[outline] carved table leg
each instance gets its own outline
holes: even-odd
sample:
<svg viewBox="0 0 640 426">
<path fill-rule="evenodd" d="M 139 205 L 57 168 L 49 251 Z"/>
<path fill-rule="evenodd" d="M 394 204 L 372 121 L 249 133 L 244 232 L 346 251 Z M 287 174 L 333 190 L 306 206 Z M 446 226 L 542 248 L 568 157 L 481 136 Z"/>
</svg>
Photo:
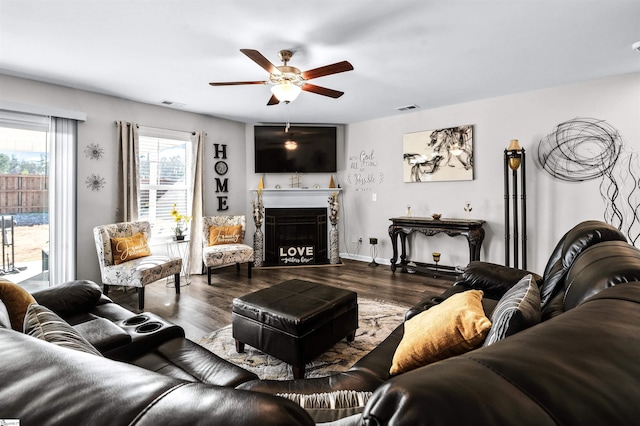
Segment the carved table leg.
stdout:
<svg viewBox="0 0 640 426">
<path fill-rule="evenodd" d="M 407 234 L 403 232 L 400 234 L 401 250 L 400 263 L 402 267 L 402 272 L 407 272 L 406 264 L 407 265 L 408 264 L 406 252 L 406 248 Z"/>
<path fill-rule="evenodd" d="M 390 226 L 389 227 L 389 233 L 391 240 L 393 252 L 393 256 L 390 260 L 390 264 L 392 272 L 393 273 L 395 272 L 396 268 L 396 263 L 398 259 L 398 234 L 394 226 L 392 225 Z"/>
</svg>

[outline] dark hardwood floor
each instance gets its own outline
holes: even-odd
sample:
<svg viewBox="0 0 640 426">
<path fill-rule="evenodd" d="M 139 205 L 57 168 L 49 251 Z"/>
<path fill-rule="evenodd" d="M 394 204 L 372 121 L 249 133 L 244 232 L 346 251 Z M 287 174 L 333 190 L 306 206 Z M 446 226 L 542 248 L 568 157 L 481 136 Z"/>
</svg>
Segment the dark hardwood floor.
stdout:
<svg viewBox="0 0 640 426">
<path fill-rule="evenodd" d="M 365 262 L 344 260 L 342 265 L 315 267 L 253 268 L 251 280 L 247 276 L 247 266 L 243 265 L 238 273 L 235 266 L 218 269 L 213 273 L 211 287 L 206 284 L 206 275 L 192 275 L 190 285 L 181 287 L 181 295 L 176 295 L 172 283 L 169 288 L 164 280 L 159 281 L 145 287 L 145 311 L 153 312 L 183 327 L 188 338 L 196 340 L 223 326 L 230 324 L 232 302 L 233 298 L 258 290 L 289 279 L 301 279 L 349 289 L 357 292 L 359 296 L 411 306 L 426 295 L 437 295 L 453 284 L 451 279 L 437 279 L 425 275 L 402 273 L 398 270 L 393 274 L 387 264 L 371 267 Z M 108 293 L 111 299 L 134 312 L 140 312 L 137 308 L 137 294 L 134 289 L 122 290 L 114 288 Z"/>
</svg>

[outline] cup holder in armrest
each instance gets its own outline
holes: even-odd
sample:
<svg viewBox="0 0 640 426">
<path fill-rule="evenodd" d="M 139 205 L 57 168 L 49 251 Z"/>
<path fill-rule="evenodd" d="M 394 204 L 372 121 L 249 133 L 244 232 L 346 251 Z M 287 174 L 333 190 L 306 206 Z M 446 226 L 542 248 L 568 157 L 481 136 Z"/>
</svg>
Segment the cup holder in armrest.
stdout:
<svg viewBox="0 0 640 426">
<path fill-rule="evenodd" d="M 163 327 L 163 324 L 159 322 L 153 321 L 152 322 L 148 322 L 141 325 L 135 328 L 136 333 L 144 334 L 147 333 L 151 333 Z"/>
<path fill-rule="evenodd" d="M 148 321 L 149 317 L 145 315 L 139 315 L 132 317 L 124 321 L 123 324 L 127 326 L 132 326 L 139 325 Z"/>
<path fill-rule="evenodd" d="M 184 330 L 180 327 L 151 312 L 143 312 L 127 319 L 121 320 L 115 323 L 119 327 L 123 329 L 131 338 L 130 344 L 116 348 L 104 354 L 108 357 L 117 360 L 129 361 L 174 338 L 185 338 Z"/>
</svg>

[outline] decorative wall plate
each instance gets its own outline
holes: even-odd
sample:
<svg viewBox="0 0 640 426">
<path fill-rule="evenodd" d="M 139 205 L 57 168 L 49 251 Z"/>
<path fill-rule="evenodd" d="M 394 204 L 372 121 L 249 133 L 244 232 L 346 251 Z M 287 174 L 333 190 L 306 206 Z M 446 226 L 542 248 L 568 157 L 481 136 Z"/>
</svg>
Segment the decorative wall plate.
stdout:
<svg viewBox="0 0 640 426">
<path fill-rule="evenodd" d="M 95 174 L 91 174 L 93 175 L 87 177 L 85 183 L 87 188 L 92 190 L 93 191 L 98 191 L 104 187 L 105 185 L 105 179 L 99 175 Z"/>
<path fill-rule="evenodd" d="M 228 166 L 226 162 L 222 161 L 219 161 L 215 163 L 215 170 L 218 174 L 222 175 L 226 174 L 228 170 Z"/>
<path fill-rule="evenodd" d="M 87 158 L 92 159 L 100 160 L 103 157 L 104 153 L 104 148 L 103 148 L 98 144 L 93 143 L 88 145 L 87 145 L 84 151 Z"/>
</svg>

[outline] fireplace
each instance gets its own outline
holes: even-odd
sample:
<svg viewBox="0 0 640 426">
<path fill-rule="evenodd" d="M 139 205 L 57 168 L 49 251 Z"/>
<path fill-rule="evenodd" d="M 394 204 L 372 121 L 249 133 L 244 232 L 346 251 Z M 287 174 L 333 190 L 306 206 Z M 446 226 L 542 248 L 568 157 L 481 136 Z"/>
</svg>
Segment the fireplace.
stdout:
<svg viewBox="0 0 640 426">
<path fill-rule="evenodd" d="M 265 255 L 264 260 L 266 265 L 282 265 L 297 266 L 305 264 L 329 264 L 327 237 L 327 207 L 323 208 L 265 208 Z"/>
</svg>

